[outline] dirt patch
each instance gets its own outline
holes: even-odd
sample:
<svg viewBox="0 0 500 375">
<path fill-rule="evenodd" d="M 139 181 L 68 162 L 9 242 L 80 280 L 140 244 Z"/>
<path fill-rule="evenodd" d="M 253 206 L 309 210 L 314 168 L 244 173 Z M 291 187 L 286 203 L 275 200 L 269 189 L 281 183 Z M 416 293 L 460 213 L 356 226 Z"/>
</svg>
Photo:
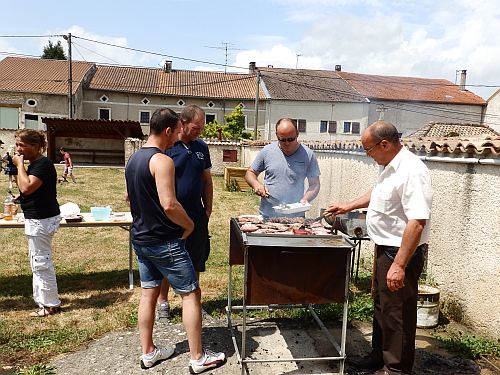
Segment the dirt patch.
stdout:
<svg viewBox="0 0 500 375">
<path fill-rule="evenodd" d="M 297 319 L 272 319 L 261 321 L 249 321 L 247 335 L 247 347 L 253 359 L 280 359 L 287 358 L 329 356 L 335 355 L 332 345 L 313 322 Z M 125 331 L 113 332 L 91 343 L 76 353 L 64 354 L 53 360 L 50 365 L 57 368 L 57 374 L 87 374 L 92 373 L 115 374 L 146 374 L 139 365 L 140 348 L 137 328 Z M 476 362 L 454 356 L 444 350 L 430 334 L 430 330 L 417 329 L 417 347 L 414 374 L 419 375 L 475 374 L 484 375 L 498 374 L 494 366 L 500 366 L 497 360 L 493 365 L 483 361 Z M 175 345 L 176 352 L 173 357 L 148 370 L 147 374 L 187 374 L 189 357 L 185 332 L 181 324 L 161 324 L 157 323 L 154 332 L 155 342 L 160 345 Z M 218 320 L 209 318 L 204 320 L 203 335 L 205 345 L 213 350 L 224 351 L 229 359 L 223 367 L 207 373 L 222 375 L 240 374 L 241 370 L 231 338 L 230 332 L 225 319 Z M 327 374 L 338 373 L 338 363 L 331 361 L 250 363 L 245 373 L 256 375 L 285 374 Z M 347 329 L 346 350 L 348 357 L 364 355 L 370 350 L 371 327 L 370 323 L 354 322 Z M 368 374 L 357 371 L 347 363 L 345 374 L 362 375 Z M 340 341 L 340 327 L 333 327 L 330 331 L 334 337 Z M 237 333 L 239 348 L 241 343 Z"/>
</svg>

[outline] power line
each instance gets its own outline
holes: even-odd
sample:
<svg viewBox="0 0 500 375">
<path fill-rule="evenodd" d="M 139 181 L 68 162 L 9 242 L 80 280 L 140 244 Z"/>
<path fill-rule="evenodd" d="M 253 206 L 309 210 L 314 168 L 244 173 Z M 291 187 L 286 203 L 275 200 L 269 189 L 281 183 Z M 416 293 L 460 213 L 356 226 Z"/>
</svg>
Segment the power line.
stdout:
<svg viewBox="0 0 500 375">
<path fill-rule="evenodd" d="M 234 44 L 226 42 L 221 42 L 222 46 L 222 47 L 209 46 L 205 46 L 203 47 L 215 49 L 220 49 L 225 50 L 225 56 L 224 73 L 226 73 L 226 70 L 228 58 L 228 51 L 231 50 L 241 50 L 243 49 L 233 48 L 228 48 L 228 45 L 234 45 Z"/>
<path fill-rule="evenodd" d="M 75 45 L 80 47 L 94 54 L 109 60 L 119 65 L 120 64 L 116 61 L 99 53 L 88 48 L 84 46 L 73 41 L 73 45 Z"/>
<path fill-rule="evenodd" d="M 233 65 L 221 64 L 208 61 L 187 58 L 134 48 L 121 46 L 114 44 L 76 36 L 73 35 L 72 38 L 76 38 L 117 48 L 143 53 L 186 61 L 209 65 L 228 67 L 245 70 L 249 67 L 242 67 Z M 321 77 L 324 79 L 339 79 L 371 83 L 396 84 L 407 85 L 409 82 L 402 82 L 395 80 L 383 80 L 355 78 L 327 77 Z M 298 75 L 306 77 L 313 77 L 318 78 L 317 75 L 309 74 L 302 72 L 307 69 L 302 69 L 297 72 L 287 72 L 276 70 L 279 69 L 286 69 L 291 70 L 291 68 L 278 68 L 271 73 L 293 75 Z M 0 35 L 0 37 L 9 38 L 52 37 L 63 37 L 66 35 L 55 34 L 50 35 Z M 427 86 L 455 87 L 458 86 L 450 82 L 450 84 L 435 83 L 427 82 L 411 82 L 412 86 Z M 499 88 L 500 85 L 470 84 L 466 84 L 465 87 Z M 400 77 L 403 78 L 414 78 L 418 80 L 430 80 L 429 78 L 409 77 Z M 335 71 L 327 70 L 318 70 L 327 73 L 335 73 Z M 265 72 L 265 68 L 260 68 L 260 72 Z M 113 61 L 112 59 L 105 57 L 106 58 Z M 365 74 L 359 73 L 361 76 Z"/>
<path fill-rule="evenodd" d="M 132 51 L 144 53 L 148 54 L 162 57 L 166 57 L 179 60 L 193 62 L 210 65 L 219 66 L 225 66 L 222 64 L 194 59 L 187 58 L 171 55 L 144 50 L 121 46 L 120 46 L 105 42 L 102 42 L 86 38 L 74 36 L 76 38 L 96 43 L 114 47 Z M 244 68 L 233 66 L 227 65 L 230 67 L 241 69 L 247 69 L 249 68 Z"/>
<path fill-rule="evenodd" d="M 60 34 L 51 34 L 47 35 L 0 35 L 0 38 L 37 38 L 56 37 L 64 37 L 64 35 Z"/>
</svg>

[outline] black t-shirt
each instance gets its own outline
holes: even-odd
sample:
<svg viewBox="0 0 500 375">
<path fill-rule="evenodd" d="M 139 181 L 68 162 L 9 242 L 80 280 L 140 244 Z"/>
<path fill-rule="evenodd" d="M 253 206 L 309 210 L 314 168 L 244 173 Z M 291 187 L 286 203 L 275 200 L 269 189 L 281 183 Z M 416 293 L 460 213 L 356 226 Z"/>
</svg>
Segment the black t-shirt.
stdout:
<svg viewBox="0 0 500 375">
<path fill-rule="evenodd" d="M 55 168 L 52 162 L 46 157 L 43 156 L 38 159 L 30 163 L 27 170 L 27 174 L 30 175 L 35 176 L 43 181 L 42 185 L 30 195 L 21 194 L 21 205 L 25 218 L 30 219 L 42 219 L 52 217 L 60 214 L 59 205 L 56 197 L 57 193 L 56 189 L 57 183 L 57 176 Z"/>
</svg>

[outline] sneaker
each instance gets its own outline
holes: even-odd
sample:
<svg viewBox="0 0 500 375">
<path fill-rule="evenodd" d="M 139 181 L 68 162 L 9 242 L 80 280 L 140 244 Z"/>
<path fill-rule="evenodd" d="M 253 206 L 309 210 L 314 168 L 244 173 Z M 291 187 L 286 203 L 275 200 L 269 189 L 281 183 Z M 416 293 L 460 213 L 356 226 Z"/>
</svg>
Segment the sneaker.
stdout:
<svg viewBox="0 0 500 375">
<path fill-rule="evenodd" d="M 189 370 L 191 374 L 198 374 L 203 372 L 209 369 L 218 367 L 226 362 L 226 357 L 224 353 L 220 352 L 217 353 L 204 348 L 203 356 L 198 360 L 190 360 L 189 365 Z"/>
<path fill-rule="evenodd" d="M 164 360 L 170 357 L 174 354 L 175 350 L 174 348 L 161 348 L 157 347 L 152 353 L 146 354 L 141 355 L 141 359 L 140 364 L 142 369 L 146 369 L 150 368 L 159 362 Z"/>
<path fill-rule="evenodd" d="M 158 305 L 157 312 L 157 320 L 160 321 L 165 321 L 169 319 L 170 315 L 170 311 L 168 302 L 164 303 L 160 303 L 162 304 Z"/>
</svg>

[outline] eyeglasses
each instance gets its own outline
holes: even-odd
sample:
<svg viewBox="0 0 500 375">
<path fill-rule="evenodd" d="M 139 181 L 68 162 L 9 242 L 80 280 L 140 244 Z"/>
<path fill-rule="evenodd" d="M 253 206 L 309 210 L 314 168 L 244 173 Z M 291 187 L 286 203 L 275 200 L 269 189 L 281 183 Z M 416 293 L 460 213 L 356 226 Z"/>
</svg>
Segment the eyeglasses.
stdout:
<svg viewBox="0 0 500 375">
<path fill-rule="evenodd" d="M 277 137 L 279 138 L 277 138 L 279 142 L 283 142 L 284 143 L 289 142 L 289 143 L 294 141 L 298 138 L 297 137 L 281 138 Z"/>
<path fill-rule="evenodd" d="M 383 139 L 380 140 L 372 146 L 368 148 L 364 148 L 365 153 L 369 153 L 371 151 L 378 145 L 382 142 Z"/>
</svg>

